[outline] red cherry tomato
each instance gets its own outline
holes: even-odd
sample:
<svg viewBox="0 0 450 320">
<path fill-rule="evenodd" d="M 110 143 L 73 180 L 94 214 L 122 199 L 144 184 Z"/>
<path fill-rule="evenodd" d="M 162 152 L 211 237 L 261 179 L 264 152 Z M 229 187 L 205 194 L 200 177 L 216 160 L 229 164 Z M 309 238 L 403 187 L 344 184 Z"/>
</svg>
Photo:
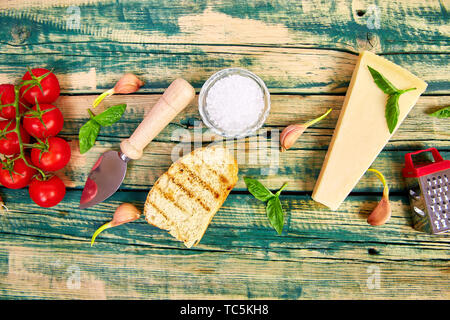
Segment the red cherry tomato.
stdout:
<svg viewBox="0 0 450 320">
<path fill-rule="evenodd" d="M 56 205 L 63 200 L 66 192 L 65 186 L 63 182 L 58 176 L 53 176 L 46 180 L 40 180 L 36 178 L 32 179 L 29 185 L 29 194 L 31 199 L 38 205 L 42 207 L 51 207 Z"/>
<path fill-rule="evenodd" d="M 12 155 L 20 153 L 20 147 L 17 135 L 15 132 L 11 132 L 4 135 L 0 134 L 0 153 L 7 155 Z M 2 120 L 0 123 L 0 131 L 7 131 L 12 130 L 16 128 L 16 122 L 9 120 Z M 27 132 L 20 126 L 19 130 L 20 130 L 22 141 L 24 143 L 29 143 L 30 138 Z"/>
<path fill-rule="evenodd" d="M 27 90 L 30 85 L 25 86 L 21 88 L 21 93 L 27 102 L 33 105 L 35 104 L 35 99 L 37 99 L 38 103 L 53 103 L 59 97 L 60 91 L 60 87 L 59 82 L 56 76 L 52 73 L 51 73 L 41 80 L 42 92 L 38 85 L 33 86 L 28 90 Z M 30 70 L 35 77 L 41 76 L 49 72 L 49 70 L 40 68 Z M 28 72 L 23 76 L 22 80 L 32 80 L 31 74 Z"/>
<path fill-rule="evenodd" d="M 15 100 L 15 95 L 14 86 L 11 84 L 0 84 L 0 93 L 1 97 L 0 104 L 5 107 L 1 107 L 0 112 L 0 116 L 6 119 L 15 119 L 16 111 L 14 106 L 4 106 L 9 104 L 13 104 Z M 26 108 L 22 104 L 29 105 L 24 99 L 20 99 L 19 105 L 19 109 L 20 113 L 26 112 Z"/>
<path fill-rule="evenodd" d="M 32 148 L 31 155 L 32 163 L 39 168 L 45 171 L 56 171 L 64 168 L 69 161 L 71 156 L 71 150 L 69 145 L 64 139 L 57 137 L 48 137 L 47 142 L 48 149 L 46 146 L 45 150 L 41 150 L 38 148 Z M 45 144 L 39 144 L 42 146 L 46 145 Z"/>
<path fill-rule="evenodd" d="M 63 129 L 64 119 L 60 109 L 50 104 L 39 104 L 39 109 L 37 105 L 33 106 L 33 111 L 30 111 L 25 114 L 23 122 L 23 126 L 28 133 L 36 138 L 43 139 L 50 136 L 55 136 Z M 42 123 L 38 116 L 37 113 L 41 114 Z M 45 110 L 51 110 L 46 112 Z"/>
<path fill-rule="evenodd" d="M 0 176 L 0 183 L 4 186 L 11 189 L 18 189 L 26 187 L 30 182 L 33 176 L 36 172 L 36 170 L 30 167 L 28 167 L 23 159 L 18 159 L 14 161 L 14 163 L 8 161 L 8 159 L 4 159 L 1 163 Z M 27 161 L 30 161 L 27 156 Z"/>
</svg>

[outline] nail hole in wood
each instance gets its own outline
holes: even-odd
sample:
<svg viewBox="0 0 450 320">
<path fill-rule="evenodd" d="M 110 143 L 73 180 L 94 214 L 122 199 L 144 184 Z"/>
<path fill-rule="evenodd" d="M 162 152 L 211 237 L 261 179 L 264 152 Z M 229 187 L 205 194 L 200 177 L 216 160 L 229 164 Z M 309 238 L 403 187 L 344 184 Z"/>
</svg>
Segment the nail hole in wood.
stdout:
<svg viewBox="0 0 450 320">
<path fill-rule="evenodd" d="M 366 12 L 366 10 L 357 10 L 356 12 L 359 17 L 365 16 L 364 15 Z"/>
<path fill-rule="evenodd" d="M 368 254 L 371 255 L 378 255 L 380 252 L 374 248 L 369 248 L 368 250 Z"/>
</svg>

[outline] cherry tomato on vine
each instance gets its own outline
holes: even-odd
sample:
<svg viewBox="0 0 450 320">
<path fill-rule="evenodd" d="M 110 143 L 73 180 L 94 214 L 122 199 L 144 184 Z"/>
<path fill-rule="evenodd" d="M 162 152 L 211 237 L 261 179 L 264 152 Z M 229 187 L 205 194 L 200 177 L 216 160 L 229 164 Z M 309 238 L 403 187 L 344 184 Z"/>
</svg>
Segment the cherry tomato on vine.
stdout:
<svg viewBox="0 0 450 320">
<path fill-rule="evenodd" d="M 1 162 L 0 177 L 0 183 L 4 186 L 11 189 L 18 189 L 26 187 L 30 182 L 33 176 L 37 171 L 33 168 L 27 166 L 24 160 L 19 158 L 13 162 L 9 159 L 5 159 Z M 30 160 L 27 156 L 27 161 L 30 162 Z"/>
<path fill-rule="evenodd" d="M 33 136 L 37 138 L 42 139 L 51 136 L 56 136 L 60 132 L 63 127 L 64 119 L 60 109 L 50 104 L 40 104 L 33 106 L 32 111 L 29 111 L 25 114 L 23 122 L 23 126 L 28 133 Z"/>
<path fill-rule="evenodd" d="M 0 153 L 7 155 L 12 155 L 20 153 L 20 147 L 18 139 L 16 132 L 10 132 L 5 134 L 5 132 L 16 129 L 16 122 L 11 120 L 0 120 Z M 30 138 L 27 132 L 21 126 L 19 128 L 23 144 L 24 143 L 29 143 Z"/>
<path fill-rule="evenodd" d="M 41 143 L 37 144 L 44 149 L 32 148 L 31 152 L 31 156 L 32 162 L 35 166 L 45 171 L 56 171 L 61 169 L 65 167 L 69 161 L 71 156 L 71 150 L 69 145 L 64 139 L 57 137 L 49 137 L 46 142 Z"/>
<path fill-rule="evenodd" d="M 14 86 L 11 84 L 0 84 L 0 95 L 1 97 L 0 102 L 1 106 L 0 112 L 0 116 L 6 119 L 15 119 L 16 115 L 16 111 L 14 106 L 6 106 L 15 102 L 15 95 Z M 22 113 L 26 111 L 26 109 L 23 104 L 28 105 L 28 103 L 22 98 L 19 103 L 19 112 Z"/>
<path fill-rule="evenodd" d="M 65 186 L 63 182 L 58 176 L 53 176 L 45 180 L 41 180 L 37 178 L 33 178 L 29 185 L 29 194 L 31 199 L 38 205 L 42 207 L 51 207 L 56 205 L 63 200 L 66 192 Z"/>
<path fill-rule="evenodd" d="M 33 105 L 35 104 L 35 98 L 38 103 L 53 103 L 59 97 L 60 91 L 60 87 L 59 82 L 56 76 L 51 72 L 47 76 L 40 81 L 42 92 L 39 86 L 35 85 L 28 89 L 32 85 L 27 85 L 21 88 L 21 93 L 27 102 Z M 39 77 L 44 75 L 49 72 L 49 70 L 42 68 L 31 69 L 31 71 L 34 77 Z M 22 80 L 32 80 L 33 78 L 29 71 L 23 76 Z"/>
</svg>

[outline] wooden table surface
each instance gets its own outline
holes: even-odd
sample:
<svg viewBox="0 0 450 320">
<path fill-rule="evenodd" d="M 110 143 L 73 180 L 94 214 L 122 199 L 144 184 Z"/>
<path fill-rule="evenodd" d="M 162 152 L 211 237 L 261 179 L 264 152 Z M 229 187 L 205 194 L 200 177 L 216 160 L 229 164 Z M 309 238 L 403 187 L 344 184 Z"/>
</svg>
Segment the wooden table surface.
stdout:
<svg viewBox="0 0 450 320">
<path fill-rule="evenodd" d="M 2 0 L 0 4 L 0 83 L 16 83 L 28 66 L 53 68 L 61 82 L 62 95 L 55 104 L 62 109 L 66 122 L 61 135 L 71 143 L 73 156 L 67 168 L 58 173 L 66 182 L 69 191 L 61 204 L 49 209 L 40 208 L 29 199 L 28 190 L 0 189 L 10 211 L 0 217 L 0 298 L 89 299 L 200 299 L 340 299 L 404 299 L 411 298 L 450 299 L 450 235 L 432 236 L 412 230 L 408 201 L 401 175 L 404 153 L 435 146 L 445 158 L 450 159 L 450 120 L 431 118 L 426 114 L 450 104 L 449 65 L 450 43 L 449 2 L 445 0 L 415 0 L 375 1 L 246 1 L 242 0 L 200 1 L 26 0 L 22 1 Z M 105 202 L 85 210 L 78 209 L 79 198 L 88 172 L 101 152 L 118 147 L 120 140 L 129 136 L 169 83 L 177 77 L 183 77 L 192 83 L 198 93 L 203 83 L 214 72 L 227 67 L 243 67 L 259 75 L 266 83 L 271 93 L 272 110 L 264 128 L 257 136 L 231 142 L 241 158 L 239 182 L 213 220 L 199 246 L 188 249 L 165 232 L 147 224 L 144 219 L 106 231 L 99 236 L 94 247 L 90 247 L 89 239 L 97 228 L 111 218 L 116 206 L 123 202 L 131 202 L 142 209 L 147 193 L 159 175 L 169 168 L 173 148 L 189 138 L 199 144 L 193 125 L 200 119 L 196 100 L 148 146 L 142 159 L 130 163 L 125 181 L 118 192 Z M 406 68 L 427 82 L 428 89 L 373 164 L 386 175 L 390 185 L 393 210 L 392 218 L 385 226 L 373 227 L 366 223 L 367 216 L 381 197 L 381 185 L 374 175 L 366 174 L 337 212 L 333 212 L 311 199 L 311 193 L 328 147 L 358 55 L 360 50 L 370 50 Z M 138 94 L 117 96 L 107 100 L 101 108 L 122 102 L 129 104 L 121 122 L 102 130 L 94 148 L 82 156 L 78 150 L 77 131 L 88 118 L 86 110 L 96 95 L 112 87 L 124 72 L 133 72 L 147 82 Z M 277 189 L 285 182 L 289 183 L 281 199 L 287 215 L 283 235 L 278 236 L 266 218 L 263 204 L 249 195 L 243 182 L 243 175 L 258 178 L 271 189 Z M 305 121 L 322 113 L 329 107 L 333 108 L 331 115 L 305 133 L 290 151 L 278 155 L 276 133 L 288 124 Z M 275 156 L 270 163 L 257 155 L 262 147 L 253 143 L 267 132 L 267 147 Z M 202 137 L 205 146 L 215 137 Z"/>
</svg>

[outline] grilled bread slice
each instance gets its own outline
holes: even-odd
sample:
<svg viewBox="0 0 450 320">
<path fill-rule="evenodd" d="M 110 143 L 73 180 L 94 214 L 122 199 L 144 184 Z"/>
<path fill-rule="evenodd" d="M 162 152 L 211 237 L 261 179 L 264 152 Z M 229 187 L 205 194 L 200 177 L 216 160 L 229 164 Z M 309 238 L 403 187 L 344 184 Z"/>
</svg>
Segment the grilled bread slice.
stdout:
<svg viewBox="0 0 450 320">
<path fill-rule="evenodd" d="M 236 160 L 226 149 L 220 146 L 214 146 L 197 149 L 177 161 L 158 179 L 149 193 L 144 208 L 144 214 L 148 223 L 167 231 L 173 236 L 184 243 L 189 248 L 199 242 L 213 217 L 222 205 L 237 181 L 238 167 Z"/>
</svg>

